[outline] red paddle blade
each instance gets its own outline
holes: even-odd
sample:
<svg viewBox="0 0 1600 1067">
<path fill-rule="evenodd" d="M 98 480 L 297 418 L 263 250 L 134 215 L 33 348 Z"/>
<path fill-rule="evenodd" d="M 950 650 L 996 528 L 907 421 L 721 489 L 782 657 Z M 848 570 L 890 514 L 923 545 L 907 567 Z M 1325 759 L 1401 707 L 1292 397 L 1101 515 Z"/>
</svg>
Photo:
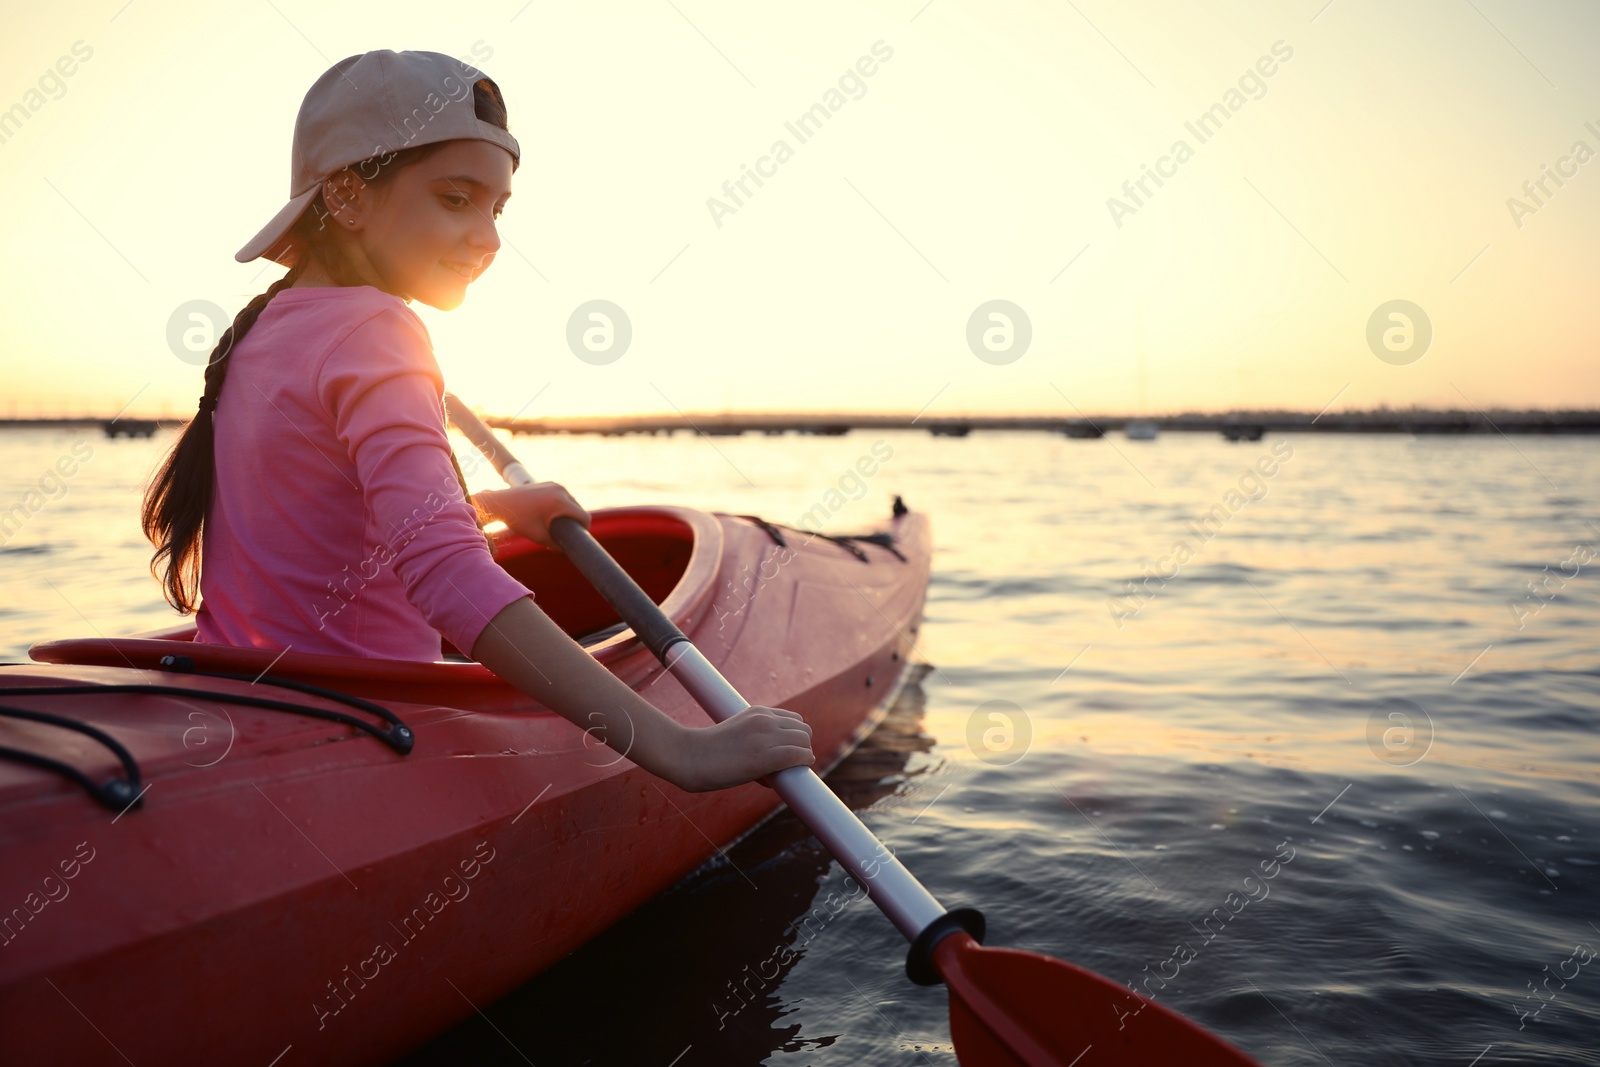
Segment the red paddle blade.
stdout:
<svg viewBox="0 0 1600 1067">
<path fill-rule="evenodd" d="M 954 933 L 940 941 L 933 952 L 934 962 L 949 987 L 952 1037 L 960 1063 L 967 1067 L 1143 1067 L 1154 1064 L 1182 1064 L 1186 1067 L 1260 1067 L 1258 1062 L 1182 1016 L 1109 980 L 1077 966 L 1032 952 L 982 947 L 966 933 Z"/>
</svg>

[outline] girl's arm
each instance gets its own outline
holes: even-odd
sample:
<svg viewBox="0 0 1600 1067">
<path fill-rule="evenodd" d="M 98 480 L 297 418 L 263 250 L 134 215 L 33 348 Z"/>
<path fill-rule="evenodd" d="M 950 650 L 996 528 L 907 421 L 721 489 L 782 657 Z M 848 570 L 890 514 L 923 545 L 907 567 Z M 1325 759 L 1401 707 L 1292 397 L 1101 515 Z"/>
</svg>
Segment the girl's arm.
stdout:
<svg viewBox="0 0 1600 1067">
<path fill-rule="evenodd" d="M 811 765 L 810 728 L 792 711 L 755 707 L 715 726 L 698 730 L 681 726 L 632 691 L 559 629 L 528 596 L 528 590 L 493 562 L 471 517 L 471 505 L 459 498 L 443 422 L 442 379 L 422 322 L 407 309 L 383 306 L 322 359 L 314 379 L 316 395 L 355 467 L 364 502 L 378 529 L 400 531 L 392 565 L 410 601 L 443 636 L 510 683 L 651 772 L 693 792 L 731 787 L 791 765 Z M 569 514 L 589 526 L 589 516 L 561 487 L 548 484 L 480 493 L 494 507 L 483 510 L 537 541 L 548 544 L 548 523 L 558 514 Z M 477 605 L 491 602 L 501 607 L 486 627 Z"/>
<path fill-rule="evenodd" d="M 586 731 L 593 731 L 600 740 L 644 769 L 693 793 L 736 786 L 792 765 L 812 765 L 811 728 L 793 711 L 754 706 L 723 722 L 707 728 L 684 727 L 652 705 L 595 660 L 554 623 L 531 598 L 523 597 L 507 605 L 490 621 L 472 648 L 473 658 L 523 692 Z"/>
</svg>

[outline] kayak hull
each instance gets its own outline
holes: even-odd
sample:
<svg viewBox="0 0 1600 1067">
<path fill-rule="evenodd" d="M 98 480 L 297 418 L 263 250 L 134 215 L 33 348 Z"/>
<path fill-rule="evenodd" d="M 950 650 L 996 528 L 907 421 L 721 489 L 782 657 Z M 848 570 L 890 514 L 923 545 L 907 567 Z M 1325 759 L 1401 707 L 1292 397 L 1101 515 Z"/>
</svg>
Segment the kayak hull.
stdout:
<svg viewBox="0 0 1600 1067">
<path fill-rule="evenodd" d="M 26 918 L 0 913 L 0 1032 L 21 1063 L 171 1063 L 386 1063 L 509 992 L 723 850 L 779 807 L 777 795 L 759 784 L 691 795 L 643 771 L 592 736 L 465 663 L 428 664 L 402 683 L 320 657 L 283 656 L 272 671 L 376 699 L 413 729 L 416 748 L 405 757 L 347 726 L 240 706 L 205 694 L 262 692 L 266 685 L 150 669 L 174 645 L 203 660 L 217 651 L 167 636 L 115 642 L 122 666 L 93 662 L 108 652 L 94 643 L 37 645 L 34 657 L 79 661 L 0 668 L 0 686 L 157 681 L 195 694 L 78 698 L 71 712 L 124 741 L 146 773 L 140 806 L 118 813 L 99 806 L 69 781 L 26 767 L 0 763 L 0 908 L 20 906 Z M 921 619 L 930 556 L 927 521 L 913 513 L 893 519 L 894 550 L 860 544 L 865 563 L 844 547 L 789 530 L 787 547 L 751 521 L 669 508 L 596 512 L 595 530 L 680 522 L 694 535 L 662 606 L 749 701 L 798 710 L 812 726 L 819 771 L 838 761 L 871 729 L 896 692 Z M 711 722 L 627 631 L 590 646 L 591 653 L 669 715 L 692 726 Z M 62 757 L 109 772 L 112 762 L 78 735 L 55 739 L 49 727 L 0 719 L 6 743 L 55 743 Z M 61 713 L 72 697 L 0 698 L 0 703 Z M 555 618 L 560 599 L 529 583 Z M 227 650 L 270 658 L 272 650 Z"/>
</svg>

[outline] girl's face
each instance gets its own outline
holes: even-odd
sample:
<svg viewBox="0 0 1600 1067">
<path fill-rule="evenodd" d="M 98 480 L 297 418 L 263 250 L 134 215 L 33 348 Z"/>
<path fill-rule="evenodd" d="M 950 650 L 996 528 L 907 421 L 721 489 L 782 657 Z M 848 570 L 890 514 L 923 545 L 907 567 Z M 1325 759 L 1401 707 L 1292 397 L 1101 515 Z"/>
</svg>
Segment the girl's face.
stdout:
<svg viewBox="0 0 1600 1067">
<path fill-rule="evenodd" d="M 352 231 L 359 249 L 391 293 L 446 311 L 461 304 L 467 286 L 488 268 L 500 245 L 495 223 L 511 194 L 512 156 L 504 149 L 483 140 L 453 140 L 380 185 L 362 187 L 344 209 L 335 212 L 335 225 Z"/>
</svg>

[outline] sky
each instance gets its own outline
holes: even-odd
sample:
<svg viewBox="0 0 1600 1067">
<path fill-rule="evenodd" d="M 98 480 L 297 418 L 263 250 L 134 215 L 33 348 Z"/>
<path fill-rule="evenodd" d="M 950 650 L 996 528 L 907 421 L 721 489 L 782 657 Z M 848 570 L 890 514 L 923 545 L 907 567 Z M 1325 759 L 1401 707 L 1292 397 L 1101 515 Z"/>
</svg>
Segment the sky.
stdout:
<svg viewBox="0 0 1600 1067">
<path fill-rule="evenodd" d="M 239 265 L 232 256 L 286 201 L 292 129 L 303 93 L 334 61 L 375 48 L 424 49 L 468 58 L 500 84 L 523 152 L 494 265 L 449 313 L 417 304 L 449 387 L 481 411 L 523 417 L 729 411 L 1090 414 L 1292 408 L 1599 406 L 1600 245 L 1600 6 L 1582 2 L 1310 0 L 1192 3 L 858 0 L 782 6 L 675 0 L 599 5 L 518 0 L 471 3 L 111 0 L 41 6 L 5 1 L 0 72 L 0 414 L 189 414 L 200 391 L 200 357 L 169 343 L 169 321 L 188 301 L 207 300 L 232 314 L 283 272 L 265 260 Z M 583 359 L 568 343 L 568 320 L 594 299 L 620 307 L 632 330 L 626 350 Z M 787 125 L 820 103 L 829 117 L 803 141 Z M 723 190 L 750 167 L 768 175 L 735 198 Z"/>
</svg>

